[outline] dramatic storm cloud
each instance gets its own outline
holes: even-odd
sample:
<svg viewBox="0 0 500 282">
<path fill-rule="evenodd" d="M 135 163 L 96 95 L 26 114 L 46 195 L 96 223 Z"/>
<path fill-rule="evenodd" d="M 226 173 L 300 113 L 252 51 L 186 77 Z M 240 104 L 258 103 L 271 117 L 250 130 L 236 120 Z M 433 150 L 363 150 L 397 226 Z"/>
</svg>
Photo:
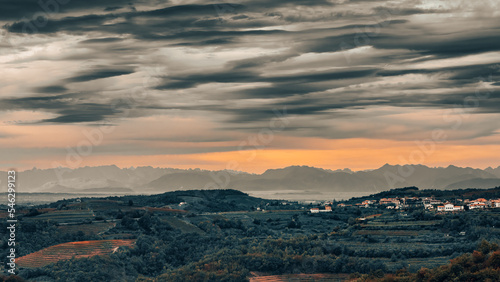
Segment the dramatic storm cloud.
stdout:
<svg viewBox="0 0 500 282">
<path fill-rule="evenodd" d="M 228 3 L 203 1 L 7 0 L 0 3 L 0 120 L 1 169 L 9 167 L 39 167 L 117 164 L 122 166 L 149 165 L 225 169 L 228 163 L 236 162 L 241 170 L 260 171 L 266 168 L 297 164 L 305 164 L 333 168 L 348 167 L 361 170 L 385 164 L 417 162 L 434 165 L 497 166 L 499 146 L 500 72 L 500 2 L 491 0 L 473 1 L 436 0 L 366 1 L 353 0 L 281 1 L 241 0 Z M 417 160 L 410 159 L 425 140 L 432 140 L 432 150 Z M 444 137 L 433 141 L 434 132 L 442 132 Z M 71 158 L 77 151 L 78 161 Z"/>
</svg>

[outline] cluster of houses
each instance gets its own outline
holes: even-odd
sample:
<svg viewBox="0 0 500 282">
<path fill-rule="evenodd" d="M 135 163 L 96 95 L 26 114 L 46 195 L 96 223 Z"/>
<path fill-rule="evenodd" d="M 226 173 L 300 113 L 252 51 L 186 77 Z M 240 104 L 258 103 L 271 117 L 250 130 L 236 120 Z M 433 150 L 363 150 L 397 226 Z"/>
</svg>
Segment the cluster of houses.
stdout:
<svg viewBox="0 0 500 282">
<path fill-rule="evenodd" d="M 388 209 L 400 209 L 421 207 L 430 210 L 435 210 L 439 212 L 451 212 L 462 211 L 468 209 L 477 209 L 500 208 L 500 199 L 488 200 L 481 198 L 473 200 L 465 199 L 466 200 L 458 199 L 453 203 L 449 202 L 444 202 L 433 197 L 404 197 L 400 198 L 383 198 L 377 201 L 375 200 L 366 200 L 360 203 L 357 203 L 353 205 L 342 203 L 338 204 L 337 207 L 355 206 L 365 208 L 385 206 Z M 332 212 L 331 202 L 325 203 L 325 209 L 313 208 L 310 211 L 311 213 Z"/>
<path fill-rule="evenodd" d="M 479 209 L 496 208 L 500 208 L 500 199 L 487 200 L 483 198 L 478 198 L 480 199 L 471 200 L 467 199 L 463 200 L 459 199 L 456 202 L 459 204 L 455 205 L 451 203 L 447 203 L 440 205 L 437 206 L 437 211 L 460 211 L 466 209 Z"/>
<path fill-rule="evenodd" d="M 487 208 L 500 208 L 500 199 L 489 200 L 483 199 L 485 198 L 482 198 L 471 201 L 465 200 L 464 203 L 467 203 L 470 209 Z"/>
<path fill-rule="evenodd" d="M 447 202 L 443 202 L 439 200 L 432 197 L 425 197 L 421 198 L 415 197 L 408 198 L 395 198 L 381 199 L 378 204 L 381 205 L 387 205 L 387 208 L 391 208 L 398 209 L 404 208 L 421 206 L 425 208 L 425 209 L 441 211 L 461 211 L 466 209 L 491 208 L 500 208 L 500 199 L 492 200 L 488 200 L 481 198 L 473 200 L 465 199 L 466 200 L 458 199 L 453 202 L 455 203 Z M 360 206 L 366 206 L 365 200 Z"/>
</svg>

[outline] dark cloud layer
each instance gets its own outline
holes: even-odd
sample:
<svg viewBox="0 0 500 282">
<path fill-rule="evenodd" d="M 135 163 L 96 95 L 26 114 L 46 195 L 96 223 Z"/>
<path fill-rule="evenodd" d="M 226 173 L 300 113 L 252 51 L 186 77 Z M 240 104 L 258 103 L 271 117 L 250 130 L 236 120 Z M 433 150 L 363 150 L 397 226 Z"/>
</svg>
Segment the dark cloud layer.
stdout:
<svg viewBox="0 0 500 282">
<path fill-rule="evenodd" d="M 109 60 L 110 66 L 99 65 L 68 74 L 65 78 L 32 88 L 33 93 L 23 93 L 23 98 L 1 98 L 3 109 L 24 109 L 45 111 L 58 116 L 40 122 L 61 123 L 95 123 L 121 115 L 109 106 L 117 97 L 106 97 L 103 91 L 79 89 L 74 92 L 77 83 L 87 83 L 137 73 L 142 65 L 165 64 L 171 71 L 157 75 L 159 82 L 145 87 L 157 94 L 156 101 L 137 101 L 138 115 L 149 115 L 151 109 L 208 112 L 226 117 L 223 122 L 249 123 L 262 121 L 273 116 L 273 109 L 285 107 L 290 115 L 305 117 L 334 117 L 338 109 L 363 110 L 369 107 L 428 108 L 451 108 L 463 104 L 467 97 L 473 96 L 481 80 L 497 88 L 500 78 L 498 62 L 431 64 L 437 60 L 450 59 L 461 60 L 465 57 L 500 51 L 499 25 L 495 18 L 476 14 L 455 25 L 428 24 L 419 17 L 446 14 L 452 16 L 462 7 L 424 8 L 413 1 L 390 5 L 382 1 L 285 1 L 243 1 L 228 3 L 174 5 L 168 1 L 72 1 L 58 7 L 58 13 L 46 13 L 47 18 L 33 18 L 37 12 L 43 11 L 36 1 L 8 0 L 3 3 L 0 12 L 4 30 L 14 36 L 25 34 L 50 37 L 80 36 L 76 47 L 91 51 L 74 54 L 65 60 Z M 184 59 L 190 63 L 166 61 L 144 60 L 150 53 L 159 54 L 161 50 L 184 50 L 186 54 L 218 55 L 221 63 L 215 66 L 194 68 L 189 55 Z M 492 93 L 486 102 L 479 103 L 473 113 L 491 113 L 500 106 L 498 95 Z M 187 98 L 170 101 L 171 93 L 182 93 Z"/>
<path fill-rule="evenodd" d="M 51 86 L 40 87 L 34 90 L 37 92 L 42 93 L 61 93 L 67 91 L 67 88 L 61 85 L 55 85 Z"/>
<path fill-rule="evenodd" d="M 57 114 L 59 117 L 43 120 L 40 122 L 69 123 L 92 122 L 103 120 L 107 116 L 115 114 L 112 108 L 108 105 L 99 104 L 86 102 L 81 95 L 69 94 L 61 94 L 63 95 L 31 97 L 25 98 L 1 99 L 1 110 L 7 110 L 23 109 L 32 110 L 41 110 Z"/>
<path fill-rule="evenodd" d="M 38 15 L 47 14 L 54 14 L 74 11 L 89 10 L 102 10 L 108 8 L 109 6 L 126 5 L 131 1 L 119 0 L 49 0 L 45 1 L 41 0 L 3 0 L 1 4 L 3 9 L 0 9 L 0 18 L 3 20 L 12 20 L 17 21 L 23 19 L 32 19 Z"/>
<path fill-rule="evenodd" d="M 134 72 L 132 69 L 128 68 L 123 68 L 125 69 L 93 69 L 85 71 L 80 73 L 75 76 L 66 79 L 66 82 L 82 82 L 95 80 L 99 79 L 112 77 L 125 75 L 130 74 Z"/>
</svg>

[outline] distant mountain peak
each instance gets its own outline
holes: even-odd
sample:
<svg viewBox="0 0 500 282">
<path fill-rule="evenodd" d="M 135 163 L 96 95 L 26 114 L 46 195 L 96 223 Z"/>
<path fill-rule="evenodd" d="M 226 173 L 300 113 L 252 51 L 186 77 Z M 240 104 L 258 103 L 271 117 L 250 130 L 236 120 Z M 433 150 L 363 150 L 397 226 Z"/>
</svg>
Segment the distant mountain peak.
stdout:
<svg viewBox="0 0 500 282">
<path fill-rule="evenodd" d="M 500 184 L 500 167 L 483 169 L 473 168 L 465 168 L 452 165 L 445 167 L 430 167 L 418 164 L 393 165 L 386 163 L 380 168 L 371 170 L 353 171 L 348 168 L 333 170 L 320 168 L 304 165 L 295 165 L 282 168 L 269 169 L 261 174 L 256 174 L 226 170 L 213 171 L 201 169 L 182 169 L 150 167 L 120 168 L 115 165 L 111 165 L 95 167 L 84 167 L 76 169 L 63 169 L 63 173 L 54 169 L 45 169 L 27 170 L 19 173 L 19 186 L 23 188 L 23 192 L 49 191 L 54 192 L 77 192 L 83 189 L 99 189 L 103 191 L 114 188 L 141 189 L 134 192 L 160 193 L 182 189 L 235 189 L 245 191 L 289 191 L 321 195 L 341 193 L 383 191 L 396 188 L 414 186 L 424 189 L 451 189 L 451 187 L 477 188 Z M 392 179 L 387 179 L 387 173 L 397 175 Z"/>
</svg>

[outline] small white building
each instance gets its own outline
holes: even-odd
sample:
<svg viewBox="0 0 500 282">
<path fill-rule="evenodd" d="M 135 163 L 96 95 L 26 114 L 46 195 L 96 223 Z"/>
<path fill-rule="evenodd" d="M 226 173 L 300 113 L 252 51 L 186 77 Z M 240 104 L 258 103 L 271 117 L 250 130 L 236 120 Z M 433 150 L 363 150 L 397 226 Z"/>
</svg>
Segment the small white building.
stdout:
<svg viewBox="0 0 500 282">
<path fill-rule="evenodd" d="M 498 199 L 494 200 L 492 200 L 490 201 L 492 209 L 493 208 L 500 208 L 500 200 Z"/>
<path fill-rule="evenodd" d="M 320 212 L 319 208 L 311 208 L 310 211 L 312 213 L 319 213 Z"/>
<path fill-rule="evenodd" d="M 448 212 L 459 211 L 463 210 L 463 206 L 456 206 L 450 203 L 448 203 L 443 206 L 438 206 L 437 209 L 439 211 L 444 211 Z"/>
<path fill-rule="evenodd" d="M 325 206 L 325 209 L 313 208 L 310 209 L 310 212 L 313 213 L 328 212 L 332 212 L 332 210 L 331 206 Z"/>
</svg>

